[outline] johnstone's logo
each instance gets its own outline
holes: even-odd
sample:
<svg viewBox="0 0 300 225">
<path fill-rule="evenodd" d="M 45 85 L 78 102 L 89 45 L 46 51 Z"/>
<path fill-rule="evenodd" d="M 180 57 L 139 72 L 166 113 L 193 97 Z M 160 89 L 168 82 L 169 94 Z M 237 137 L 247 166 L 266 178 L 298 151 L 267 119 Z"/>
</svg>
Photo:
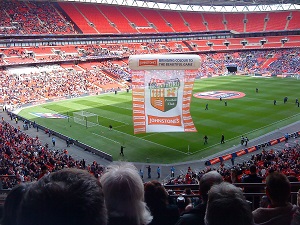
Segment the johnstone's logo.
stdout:
<svg viewBox="0 0 300 225">
<path fill-rule="evenodd" d="M 152 78 L 149 83 L 149 87 L 151 99 L 151 105 L 155 108 L 163 112 L 169 111 L 170 110 L 176 107 L 177 103 L 178 95 L 178 90 L 180 86 L 180 82 L 178 78 L 167 80 L 156 79 Z"/>
<path fill-rule="evenodd" d="M 245 93 L 241 92 L 233 91 L 210 91 L 206 92 L 199 92 L 194 94 L 193 96 L 197 98 L 208 99 L 213 99 L 211 100 L 217 99 L 221 99 L 219 98 L 226 99 L 230 99 L 241 98 L 245 96 Z"/>
<path fill-rule="evenodd" d="M 140 59 L 139 62 L 139 66 L 157 66 L 158 64 L 157 59 L 153 59 L 145 60 Z"/>
</svg>

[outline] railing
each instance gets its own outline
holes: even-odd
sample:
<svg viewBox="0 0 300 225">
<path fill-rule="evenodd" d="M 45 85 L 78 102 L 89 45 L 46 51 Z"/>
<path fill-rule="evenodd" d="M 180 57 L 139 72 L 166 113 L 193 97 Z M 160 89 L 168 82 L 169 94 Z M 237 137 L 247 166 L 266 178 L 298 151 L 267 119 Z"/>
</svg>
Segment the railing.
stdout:
<svg viewBox="0 0 300 225">
<path fill-rule="evenodd" d="M 200 198 L 199 191 L 199 185 L 197 184 L 180 184 L 178 185 L 164 185 L 165 188 L 167 192 L 172 191 L 170 195 L 170 197 L 176 200 L 178 196 L 183 195 L 183 196 L 188 198 L 195 197 Z M 252 210 L 253 210 L 259 206 L 256 205 L 258 197 L 260 201 L 264 195 L 265 197 L 265 188 L 266 184 L 264 183 L 235 183 L 234 185 L 243 189 L 244 190 L 248 188 L 252 189 L 259 190 L 259 191 L 253 193 L 247 192 L 249 193 L 244 193 L 244 196 L 251 202 Z M 291 191 L 290 202 L 293 204 L 297 204 L 297 193 L 300 188 L 300 182 L 291 182 Z M 193 195 L 187 195 L 186 196 L 185 191 L 188 187 L 191 191 L 195 194 Z"/>
<path fill-rule="evenodd" d="M 176 200 L 179 196 L 183 196 L 187 198 L 200 198 L 199 191 L 199 185 L 197 184 L 182 184 L 178 185 L 164 185 L 165 188 L 167 192 L 173 191 L 169 193 L 169 197 L 174 200 L 175 203 L 177 201 Z M 251 193 L 244 193 L 245 197 L 249 200 L 249 198 L 252 206 L 253 211 L 256 207 L 254 204 L 256 200 L 254 199 L 258 196 L 261 201 L 262 197 L 262 196 L 266 196 L 264 191 L 265 187 L 265 183 L 235 183 L 234 185 L 243 189 L 248 188 L 252 188 L 261 190 L 261 192 Z M 291 191 L 290 202 L 293 204 L 297 204 L 297 192 L 300 188 L 300 182 L 291 182 Z M 0 206 L 4 204 L 5 199 L 8 193 L 9 193 L 11 189 L 0 189 Z M 185 194 L 185 189 L 188 189 L 187 188 L 191 189 L 191 191 L 195 194 L 189 195 Z M 5 177 L 6 178 L 15 178 L 15 176 L 0 175 L 0 179 Z"/>
</svg>

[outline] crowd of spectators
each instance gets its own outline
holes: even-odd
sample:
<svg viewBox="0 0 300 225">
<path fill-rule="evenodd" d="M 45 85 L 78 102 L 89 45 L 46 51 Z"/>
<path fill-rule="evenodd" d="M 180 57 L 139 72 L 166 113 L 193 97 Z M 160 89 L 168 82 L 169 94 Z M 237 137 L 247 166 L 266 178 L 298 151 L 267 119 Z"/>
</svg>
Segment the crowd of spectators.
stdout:
<svg viewBox="0 0 300 225">
<path fill-rule="evenodd" d="M 237 52 L 219 53 L 215 53 L 199 54 L 202 60 L 202 64 L 199 70 L 200 76 L 210 76 L 218 74 L 223 74 L 227 71 L 226 66 L 231 65 L 237 67 L 237 73 L 246 74 L 266 74 L 271 76 L 287 74 L 299 74 L 300 72 L 299 64 L 300 60 L 300 52 L 298 48 L 293 49 L 288 49 L 266 50 L 250 50 Z M 273 59 L 269 65 L 268 63 L 268 59 Z"/>
<path fill-rule="evenodd" d="M 226 166 L 222 163 L 214 166 L 208 166 L 198 172 L 196 172 L 190 169 L 187 169 L 186 173 L 178 174 L 177 176 L 166 181 L 166 185 L 193 184 L 197 184 L 203 175 L 210 171 L 216 171 L 222 175 L 225 181 L 232 183 L 247 183 L 247 178 L 251 173 L 254 166 L 255 170 L 255 174 L 258 174 L 261 180 L 259 182 L 257 178 L 255 183 L 260 183 L 266 179 L 269 173 L 275 171 L 279 171 L 286 175 L 291 181 L 295 181 L 300 182 L 300 146 L 298 142 L 294 146 L 290 145 L 281 150 L 276 150 L 272 149 L 268 150 L 264 149 L 262 152 L 252 155 L 250 160 L 242 162 L 232 166 Z"/>
<path fill-rule="evenodd" d="M 13 105 L 15 106 L 30 103 L 47 101 L 45 100 L 68 98 L 80 96 L 86 94 L 96 94 L 108 91 L 112 91 L 109 85 L 113 85 L 118 88 L 123 88 L 122 84 L 115 80 L 107 76 L 100 70 L 92 69 L 94 70 L 87 70 L 77 71 L 71 68 L 67 69 L 57 66 L 51 70 L 43 71 L 35 71 L 29 70 L 27 73 L 24 67 L 22 73 L 19 73 L 7 71 L 0 71 L 0 79 L 2 84 L 0 88 L 1 97 L 0 98 L 0 102 L 4 103 L 7 105 Z"/>
<path fill-rule="evenodd" d="M 185 207 L 185 197 L 179 196 L 175 203 L 169 198 L 167 192 L 159 181 L 151 181 L 144 184 L 136 168 L 132 163 L 124 162 L 115 162 L 108 166 L 98 180 L 89 173 L 81 169 L 61 169 L 45 175 L 34 182 L 23 182 L 15 186 L 8 195 L 5 202 L 2 223 L 4 225 L 24 225 L 28 224 L 37 225 L 42 223 L 46 224 L 79 225 L 87 221 L 91 224 L 108 225 L 192 225 L 200 224 L 204 225 L 298 225 L 300 212 L 300 190 L 298 194 L 297 205 L 290 203 L 291 185 L 287 177 L 282 173 L 274 171 L 267 176 L 265 194 L 269 203 L 252 210 L 250 203 L 246 199 L 242 190 L 234 185 L 224 181 L 222 176 L 216 171 L 210 171 L 203 175 L 200 180 L 199 191 L 200 195 L 199 202 L 196 206 Z"/>
<path fill-rule="evenodd" d="M 60 150 L 55 150 L 51 148 L 46 144 L 42 144 L 37 135 L 34 139 L 23 132 L 20 129 L 16 128 L 8 122 L 2 119 L 0 126 L 0 175 L 3 175 L 1 181 L 2 189 L 8 189 L 14 187 L 17 183 L 34 181 L 40 178 L 45 174 L 66 168 L 73 168 L 86 169 L 97 177 L 103 172 L 104 167 L 100 165 L 95 161 L 91 164 L 86 165 L 84 160 L 80 160 L 80 161 L 73 159 L 66 149 Z"/>
<path fill-rule="evenodd" d="M 70 68 L 53 69 L 52 71 L 33 73 L 27 73 L 15 75 L 5 71 L 0 71 L 1 80 L 2 86 L 0 91 L 2 96 L 0 101 L 9 104 L 22 104 L 43 101 L 50 99 L 79 96 L 88 93 L 100 93 L 104 91 L 113 91 L 125 88 L 126 81 L 131 81 L 130 69 L 128 68 L 127 59 L 123 59 L 113 60 L 109 58 L 101 61 L 94 69 L 81 67 L 80 71 Z M 237 73 L 252 73 L 269 74 L 270 76 L 288 73 L 299 74 L 300 70 L 298 65 L 300 58 L 300 53 L 299 49 L 283 49 L 279 50 L 244 51 L 229 53 L 214 53 L 200 54 L 201 60 L 201 66 L 198 72 L 198 77 L 210 77 L 208 76 L 227 74 L 227 65 L 235 65 L 237 68 Z M 79 46 L 74 48 L 81 56 L 89 57 L 91 55 L 96 56 L 107 57 L 112 51 L 113 47 L 107 44 L 105 47 L 89 45 L 90 46 Z M 29 55 L 20 49 L 8 49 L 2 50 L 6 55 L 11 56 L 25 57 Z M 76 56 L 69 54 L 65 54 L 65 58 L 69 57 L 74 60 Z M 264 66 L 270 58 L 274 59 L 268 66 Z"/>
<path fill-rule="evenodd" d="M 91 45 L 69 46 L 53 46 L 51 54 L 47 51 L 43 54 L 43 47 L 27 48 L 5 48 L 1 49 L 1 65 L 14 65 L 20 63 L 38 63 L 59 61 L 78 62 L 89 60 L 101 59 L 102 63 L 106 63 L 108 70 L 112 71 L 116 74 L 128 76 L 129 72 L 127 62 L 127 56 L 134 54 L 146 54 L 157 53 L 161 54 L 167 52 L 176 53 L 178 48 L 173 42 L 173 47 L 160 43 L 144 43 L 125 46 L 123 44 L 115 45 L 111 44 Z M 293 49 L 256 50 L 248 50 L 236 52 L 227 52 L 207 53 L 199 54 L 202 62 L 198 72 L 198 77 L 220 75 L 228 73 L 227 66 L 235 66 L 237 69 L 236 73 L 241 74 L 259 74 L 272 76 L 283 75 L 299 74 L 300 70 L 298 65 L 300 60 L 300 52 L 298 47 Z M 125 64 L 120 68 L 115 68 L 115 65 L 108 63 L 114 59 L 123 60 Z M 64 50 L 72 49 L 71 53 Z M 24 61 L 29 58 L 29 62 Z M 140 47 L 144 46 L 146 50 Z"/>
<path fill-rule="evenodd" d="M 61 34 L 66 33 L 71 34 L 75 34 L 76 32 L 72 24 L 66 20 L 61 13 L 48 2 L 37 2 L 7 1 L 3 1 L 0 7 L 1 15 L 0 30 L 0 34 Z"/>
<path fill-rule="evenodd" d="M 134 166 L 126 163 L 124 165 L 114 164 L 107 167 L 107 171 L 105 174 L 105 168 L 94 161 L 92 164 L 86 165 L 85 160 L 74 160 L 66 149 L 58 150 L 42 144 L 38 137 L 32 138 L 10 123 L 2 118 L 0 125 L 0 172 L 2 189 L 10 189 L 19 184 L 26 190 L 25 183 L 39 181 L 36 185 L 43 183 L 47 179 L 53 179 L 49 175 L 57 176 L 55 172 L 70 168 L 82 169 L 86 170 L 101 181 L 109 220 L 117 223 L 108 222 L 108 224 L 128 224 L 149 224 L 153 225 L 164 224 L 175 224 L 178 219 L 178 224 L 184 224 L 185 219 L 190 219 L 189 213 L 200 213 L 201 218 L 207 217 L 207 224 L 218 224 L 219 219 L 214 219 L 223 217 L 222 222 L 228 219 L 228 224 L 232 224 L 232 218 L 227 216 L 233 208 L 216 203 L 220 208 L 225 207 L 223 211 L 217 210 L 212 201 L 227 196 L 232 194 L 239 199 L 230 199 L 241 207 L 235 208 L 247 212 L 247 220 L 262 224 L 266 221 L 272 224 L 277 221 L 274 212 L 285 208 L 288 215 L 284 214 L 280 219 L 290 222 L 298 208 L 289 202 L 289 181 L 299 181 L 300 173 L 300 145 L 295 142 L 295 146 L 287 146 L 281 150 L 264 150 L 260 153 L 254 154 L 249 161 L 225 168 L 224 163 L 215 168 L 209 166 L 197 173 L 189 166 L 186 175 L 173 178 L 171 184 L 189 184 L 198 183 L 200 190 L 200 200 L 192 200 L 193 192 L 187 190 L 174 201 L 170 198 L 162 183 L 158 181 L 151 181 L 143 184 L 142 178 Z M 253 218 L 249 212 L 248 204 L 240 189 L 233 187 L 238 183 L 258 182 L 258 176 L 261 182 L 267 182 L 267 190 L 268 204 L 280 208 L 271 210 L 261 203 L 256 208 L 261 207 L 253 212 Z M 211 182 L 212 177 L 216 178 L 220 177 L 226 184 L 219 186 L 213 186 L 215 192 L 208 190 L 215 182 L 208 187 L 206 182 Z M 276 198 L 278 190 L 281 194 L 284 189 L 284 198 Z M 270 211 L 273 216 L 261 216 L 265 212 Z M 275 186 L 280 188 L 283 184 L 283 189 L 273 189 L 273 182 L 277 182 Z M 130 206 L 137 204 L 136 211 Z M 36 201 L 42 200 L 35 195 Z M 229 213 L 220 213 L 227 209 Z M 210 214 L 204 211 L 209 209 Z M 42 185 L 40 190 L 44 190 Z M 220 197 L 215 199 L 215 195 Z M 198 203 L 200 208 L 196 208 Z M 136 221 L 132 222 L 133 217 Z M 18 122 L 14 120 L 10 122 Z M 208 202 L 204 201 L 208 198 Z M 149 208 L 145 208 L 146 204 Z M 212 216 L 217 214 L 220 216 Z"/>
</svg>

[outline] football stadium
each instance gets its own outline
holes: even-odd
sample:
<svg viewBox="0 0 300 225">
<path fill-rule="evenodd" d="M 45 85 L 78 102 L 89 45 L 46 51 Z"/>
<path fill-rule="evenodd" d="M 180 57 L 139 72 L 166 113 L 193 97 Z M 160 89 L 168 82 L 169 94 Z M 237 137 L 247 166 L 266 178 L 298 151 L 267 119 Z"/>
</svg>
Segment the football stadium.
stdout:
<svg viewBox="0 0 300 225">
<path fill-rule="evenodd" d="M 39 206 L 38 197 L 29 199 L 30 194 L 37 196 L 35 184 L 29 191 L 21 185 L 33 182 L 40 185 L 41 195 L 45 182 L 56 182 L 55 173 L 63 175 L 66 168 L 86 170 L 100 181 L 106 198 L 105 182 L 107 166 L 116 164 L 125 165 L 124 172 L 133 166 L 144 184 L 146 202 L 153 217 L 152 222 L 132 222 L 128 217 L 121 223 L 111 220 L 110 209 L 107 203 L 108 219 L 101 224 L 128 224 L 196 224 L 184 222 L 183 215 L 205 201 L 199 190 L 199 181 L 212 171 L 218 172 L 226 182 L 242 188 L 242 196 L 251 203 L 252 218 L 255 224 L 277 224 L 277 218 L 259 219 L 254 211 L 259 207 L 265 193 L 263 187 L 268 186 L 269 177 L 277 174 L 288 181 L 289 189 L 287 204 L 294 210 L 281 217 L 283 225 L 300 224 L 297 202 L 297 192 L 300 187 L 300 101 L 300 2 L 296 0 L 191 0 L 187 1 L 171 0 L 127 0 L 59 0 L 13 1 L 1 0 L 0 41 L 0 104 L 2 121 L 0 127 L 1 167 L 1 184 L 3 224 L 39 224 L 49 216 L 44 214 L 35 221 L 30 219 L 30 210 L 43 210 L 52 212 L 53 208 L 31 208 L 34 202 Z M 168 221 L 161 215 L 157 215 L 156 208 L 162 207 L 150 201 L 154 196 L 147 202 L 147 185 L 154 180 L 168 192 L 179 212 Z M 16 187 L 23 187 L 29 195 L 20 197 L 20 202 L 11 203 L 5 200 Z M 7 212 L 5 204 L 14 204 L 21 213 Z M 209 225 L 218 224 L 208 217 L 214 213 L 213 207 L 210 215 L 206 210 Z M 269 204 L 278 207 L 267 193 Z M 253 173 L 259 178 L 246 181 Z M 256 183 L 250 189 L 245 183 Z M 78 219 L 77 223 L 68 221 L 64 224 L 79 224 Z M 59 224 L 55 219 L 48 224 Z M 49 196 L 50 206 L 54 199 Z M 106 202 L 113 201 L 111 196 Z M 169 210 L 164 216 L 171 215 Z"/>
</svg>

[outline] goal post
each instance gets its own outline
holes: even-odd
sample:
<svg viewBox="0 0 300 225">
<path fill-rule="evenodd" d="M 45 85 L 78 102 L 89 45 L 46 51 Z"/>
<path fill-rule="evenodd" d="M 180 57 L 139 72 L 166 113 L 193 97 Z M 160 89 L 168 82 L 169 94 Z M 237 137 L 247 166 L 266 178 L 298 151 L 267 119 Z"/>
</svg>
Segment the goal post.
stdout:
<svg viewBox="0 0 300 225">
<path fill-rule="evenodd" d="M 73 112 L 73 118 L 75 123 L 85 126 L 86 128 L 90 127 L 97 126 L 99 122 L 98 121 L 98 115 L 96 114 L 85 111 L 79 111 L 77 112 Z"/>
</svg>

